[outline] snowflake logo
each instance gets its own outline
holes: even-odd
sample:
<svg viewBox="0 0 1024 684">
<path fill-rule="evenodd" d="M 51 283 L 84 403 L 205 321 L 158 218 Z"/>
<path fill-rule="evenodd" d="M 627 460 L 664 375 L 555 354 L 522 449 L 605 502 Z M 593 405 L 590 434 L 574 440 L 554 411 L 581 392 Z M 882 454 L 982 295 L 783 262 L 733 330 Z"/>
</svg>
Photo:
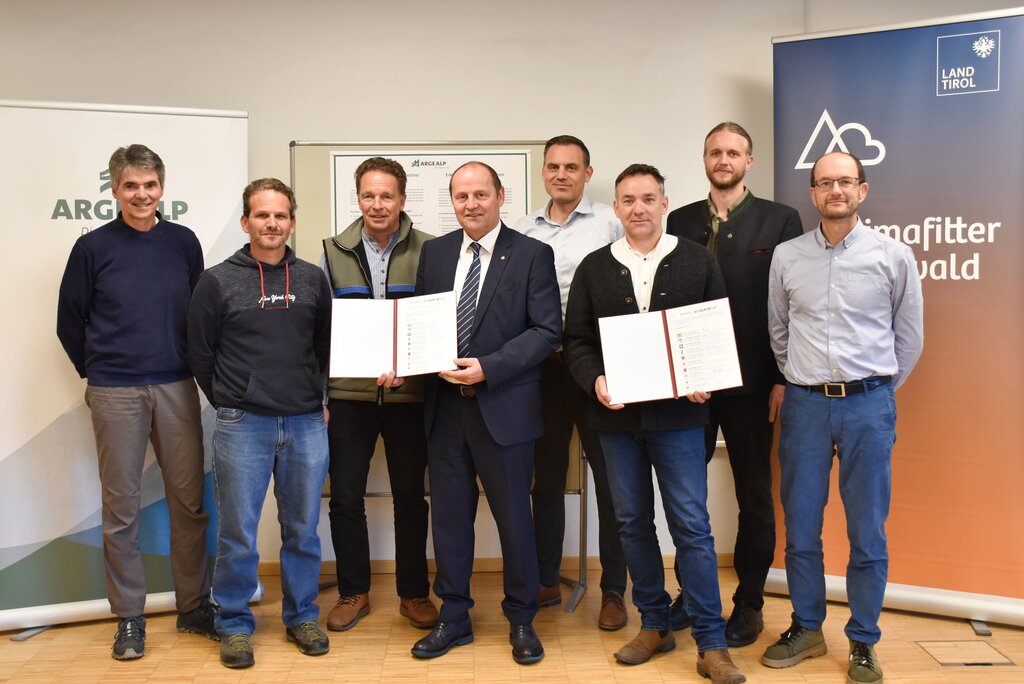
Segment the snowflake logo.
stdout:
<svg viewBox="0 0 1024 684">
<path fill-rule="evenodd" d="M 996 44 L 989 36 L 983 36 L 972 43 L 972 50 L 981 58 L 987 58 L 992 53 L 996 46 Z"/>
</svg>

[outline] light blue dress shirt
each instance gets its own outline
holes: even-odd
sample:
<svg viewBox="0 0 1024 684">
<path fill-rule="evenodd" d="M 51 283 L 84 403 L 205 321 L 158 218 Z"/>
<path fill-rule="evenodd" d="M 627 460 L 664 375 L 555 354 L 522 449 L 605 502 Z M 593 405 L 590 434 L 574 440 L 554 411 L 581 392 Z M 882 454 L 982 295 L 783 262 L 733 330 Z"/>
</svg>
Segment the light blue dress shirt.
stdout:
<svg viewBox="0 0 1024 684">
<path fill-rule="evenodd" d="M 552 222 L 548 213 L 550 202 L 542 209 L 528 214 L 516 222 L 513 228 L 519 232 L 548 244 L 554 250 L 556 275 L 560 291 L 563 321 L 565 317 L 568 294 L 576 268 L 586 255 L 624 236 L 622 225 L 610 206 L 592 201 L 584 194 L 577 207 L 562 225 Z"/>
<path fill-rule="evenodd" d="M 837 245 L 829 245 L 819 228 L 776 246 L 770 268 L 768 313 L 771 342 L 779 367 L 789 382 L 800 385 L 815 385 L 858 380 L 873 376 L 893 376 L 894 387 L 899 387 L 908 377 L 923 349 L 923 298 L 913 251 L 906 245 L 866 227 L 859 221 L 852 231 Z"/>
</svg>

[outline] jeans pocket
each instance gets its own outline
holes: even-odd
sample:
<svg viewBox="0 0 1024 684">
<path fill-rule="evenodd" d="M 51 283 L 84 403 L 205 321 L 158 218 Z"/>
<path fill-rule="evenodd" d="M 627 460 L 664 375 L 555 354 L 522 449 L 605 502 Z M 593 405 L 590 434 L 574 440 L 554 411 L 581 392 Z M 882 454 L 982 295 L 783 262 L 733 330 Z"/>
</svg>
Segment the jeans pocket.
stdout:
<svg viewBox="0 0 1024 684">
<path fill-rule="evenodd" d="M 216 419 L 218 423 L 227 424 L 232 424 L 240 422 L 245 416 L 245 411 L 237 408 L 218 408 L 216 414 Z"/>
</svg>

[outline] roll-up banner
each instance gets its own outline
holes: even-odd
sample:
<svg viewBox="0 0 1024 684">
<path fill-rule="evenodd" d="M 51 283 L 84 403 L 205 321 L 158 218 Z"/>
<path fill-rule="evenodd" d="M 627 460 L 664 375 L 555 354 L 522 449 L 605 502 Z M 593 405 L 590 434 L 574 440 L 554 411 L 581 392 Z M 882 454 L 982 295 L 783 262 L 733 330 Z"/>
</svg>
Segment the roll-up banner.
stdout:
<svg viewBox="0 0 1024 684">
<path fill-rule="evenodd" d="M 145 144 L 162 157 L 167 170 L 161 212 L 166 219 L 189 226 L 201 240 L 207 267 L 224 259 L 245 241 L 239 223 L 242 190 L 247 182 L 247 115 L 243 112 L 145 108 L 111 105 L 0 101 L 0 144 L 5 162 L 0 169 L 0 232 L 7 255 L 7 294 L 0 299 L 0 317 L 6 326 L 0 368 L 0 631 L 109 616 L 103 569 L 100 492 L 94 438 L 88 409 L 84 404 L 85 381 L 78 377 L 55 335 L 58 286 L 70 251 L 77 237 L 112 220 L 119 209 L 111 193 L 107 163 L 115 148 L 135 143 Z M 174 608 L 169 561 L 169 531 L 161 475 L 150 447 L 143 474 L 140 543 L 146 566 L 149 610 Z M 208 407 L 204 412 L 209 458 L 212 421 Z M 207 508 L 214 508 L 207 460 Z M 215 525 L 211 522 L 208 551 L 215 552 Z"/>
<path fill-rule="evenodd" d="M 855 33 L 799 36 L 774 40 L 775 199 L 800 209 L 805 227 L 816 226 L 819 218 L 809 200 L 810 169 L 817 156 L 836 149 L 853 153 L 863 160 L 870 192 L 859 210 L 864 224 L 914 248 L 926 304 L 924 354 L 909 380 L 897 393 L 897 440 L 892 456 L 892 506 L 887 528 L 891 561 L 885 606 L 1024 625 L 1024 425 L 1019 394 L 1024 378 L 1024 45 L 1024 18 L 1020 10 L 949 18 L 919 24 L 861 30 Z M 833 481 L 824 534 L 828 597 L 845 601 L 845 567 L 849 552 L 838 489 Z M 773 569 L 768 587 L 785 592 L 784 572 Z M 781 535 L 775 567 L 784 568 Z"/>
</svg>

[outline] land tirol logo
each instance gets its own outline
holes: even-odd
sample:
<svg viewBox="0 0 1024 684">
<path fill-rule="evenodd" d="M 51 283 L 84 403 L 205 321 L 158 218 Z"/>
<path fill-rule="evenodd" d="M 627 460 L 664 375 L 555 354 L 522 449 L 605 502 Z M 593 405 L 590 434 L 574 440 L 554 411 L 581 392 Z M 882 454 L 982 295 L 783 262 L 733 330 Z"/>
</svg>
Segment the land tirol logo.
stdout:
<svg viewBox="0 0 1024 684">
<path fill-rule="evenodd" d="M 810 156 L 825 128 L 832 135 L 822 154 L 827 154 L 838 150 L 843 152 L 856 154 L 864 166 L 873 166 L 882 162 L 886 154 L 886 147 L 880 140 L 874 139 L 866 126 L 860 123 L 850 122 L 837 127 L 827 109 L 824 109 L 795 166 L 793 170 L 811 169 L 818 155 Z M 850 131 L 856 131 L 849 142 L 853 143 L 853 151 L 844 136 Z M 869 156 L 864 152 L 874 150 L 874 156 Z"/>
<path fill-rule="evenodd" d="M 72 198 L 59 198 L 55 200 L 51 214 L 51 220 L 94 221 L 100 221 L 107 222 L 116 217 L 118 210 L 118 202 L 111 195 L 102 199 Z M 188 212 L 189 207 L 187 202 L 180 200 L 171 201 L 169 207 L 162 199 L 158 205 L 158 210 L 165 219 L 175 221 Z M 109 170 L 103 169 L 98 176 L 100 183 L 98 192 L 102 195 L 110 192 L 111 186 Z M 89 231 L 93 226 L 86 226 L 81 229 L 83 234 Z"/>
<path fill-rule="evenodd" d="M 936 96 L 943 96 L 995 92 L 1000 90 L 1000 60 L 1001 30 L 988 31 L 936 37 Z"/>
</svg>

